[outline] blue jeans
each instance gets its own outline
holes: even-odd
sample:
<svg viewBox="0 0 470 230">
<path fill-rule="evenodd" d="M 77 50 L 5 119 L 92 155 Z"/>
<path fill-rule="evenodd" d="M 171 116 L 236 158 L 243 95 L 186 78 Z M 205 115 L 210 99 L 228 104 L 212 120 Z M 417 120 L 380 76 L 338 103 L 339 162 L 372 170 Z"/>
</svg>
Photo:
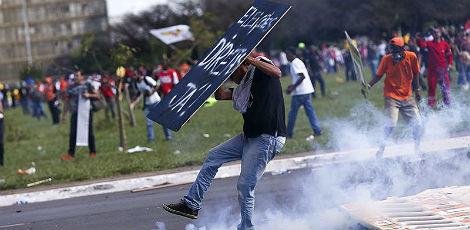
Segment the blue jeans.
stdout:
<svg viewBox="0 0 470 230">
<path fill-rule="evenodd" d="M 376 73 L 378 66 L 379 62 L 378 64 L 379 60 L 375 58 L 371 60 L 369 60 L 369 63 L 372 75 L 374 75 Z"/>
<path fill-rule="evenodd" d="M 155 140 L 155 136 L 153 128 L 154 122 L 145 116 L 150 112 L 150 110 L 149 106 L 145 106 L 144 109 L 144 115 L 146 120 L 147 134 L 147 139 L 150 143 L 151 142 Z M 172 139 L 171 130 L 165 127 L 163 127 L 163 129 L 164 135 L 166 140 L 170 140 Z"/>
<path fill-rule="evenodd" d="M 291 107 L 290 111 L 288 115 L 287 133 L 288 137 L 292 137 L 296 119 L 299 108 L 303 105 L 306 115 L 307 116 L 314 134 L 316 135 L 320 135 L 321 133 L 321 129 L 319 125 L 319 122 L 314 109 L 313 104 L 312 106 L 311 95 L 309 94 L 306 94 L 302 95 L 296 95 L 292 96 Z"/>
<path fill-rule="evenodd" d="M 468 64 L 466 64 L 460 61 L 457 62 L 459 62 L 458 75 L 458 85 L 462 85 L 469 84 L 470 82 L 470 65 Z"/>
<path fill-rule="evenodd" d="M 38 120 L 42 118 L 40 117 L 46 117 L 45 113 L 42 106 L 42 102 L 40 101 L 32 101 L 32 107 L 33 117 L 37 118 Z"/>
<path fill-rule="evenodd" d="M 241 222 L 238 227 L 239 230 L 253 230 L 254 226 L 252 222 L 252 217 L 254 210 L 254 203 L 255 197 L 254 193 L 257 182 L 261 177 L 268 162 L 274 158 L 275 154 L 281 151 L 285 143 L 285 137 L 276 137 L 264 134 L 256 138 L 246 138 L 242 133 L 215 147 L 209 151 L 208 156 L 201 168 L 196 180 L 191 186 L 187 194 L 183 199 L 188 206 L 194 210 L 199 210 L 204 194 L 208 189 L 220 166 L 225 163 L 238 160 L 241 160 L 241 172 L 237 182 L 238 198 L 241 211 Z"/>
</svg>

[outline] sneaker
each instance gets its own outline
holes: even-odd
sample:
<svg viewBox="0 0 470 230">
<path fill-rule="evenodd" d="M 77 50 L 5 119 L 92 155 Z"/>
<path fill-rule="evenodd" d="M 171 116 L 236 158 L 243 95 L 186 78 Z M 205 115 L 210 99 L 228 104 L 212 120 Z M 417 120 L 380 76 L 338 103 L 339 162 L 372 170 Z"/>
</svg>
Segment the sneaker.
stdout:
<svg viewBox="0 0 470 230">
<path fill-rule="evenodd" d="M 69 154 L 65 154 L 63 155 L 59 158 L 63 161 L 70 161 L 74 159 L 75 158 L 71 155 Z"/>
<path fill-rule="evenodd" d="M 89 152 L 89 157 L 92 158 L 96 158 L 96 153 L 95 152 L 91 152 L 90 154 Z"/>
<path fill-rule="evenodd" d="M 187 205 L 183 200 L 180 200 L 178 203 L 162 204 L 163 209 L 173 214 L 179 215 L 185 217 L 192 219 L 197 219 L 198 215 L 198 211 L 197 210 L 193 210 L 189 207 Z"/>
<path fill-rule="evenodd" d="M 306 140 L 307 141 L 312 141 L 316 138 L 315 137 L 314 135 L 311 135 L 307 137 Z"/>
</svg>

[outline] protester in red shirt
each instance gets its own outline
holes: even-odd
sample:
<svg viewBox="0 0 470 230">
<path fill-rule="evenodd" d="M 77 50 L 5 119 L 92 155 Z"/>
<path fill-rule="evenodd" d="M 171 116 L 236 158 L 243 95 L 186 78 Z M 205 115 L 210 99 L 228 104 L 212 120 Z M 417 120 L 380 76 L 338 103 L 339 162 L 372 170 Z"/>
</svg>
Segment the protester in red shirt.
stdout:
<svg viewBox="0 0 470 230">
<path fill-rule="evenodd" d="M 111 112 L 111 118 L 114 119 L 115 117 L 115 110 L 116 106 L 115 97 L 115 83 L 113 79 L 109 76 L 105 75 L 102 79 L 100 90 L 106 102 L 107 106 L 105 112 L 106 116 L 109 121 L 109 112 Z"/>
<path fill-rule="evenodd" d="M 135 75 L 135 71 L 133 67 L 132 66 L 128 68 L 126 68 L 126 76 L 130 78 L 134 77 Z"/>
<path fill-rule="evenodd" d="M 160 81 L 160 91 L 162 92 L 163 96 L 166 96 L 179 81 L 178 75 L 177 71 L 171 68 L 166 64 L 165 63 L 162 67 L 162 71 L 160 71 L 158 78 L 159 83 Z"/>
<path fill-rule="evenodd" d="M 60 89 L 59 97 L 62 104 L 61 113 L 61 122 L 64 123 L 68 112 L 69 110 L 69 104 L 67 92 L 68 89 L 70 84 L 69 82 L 70 80 L 70 76 L 66 75 L 65 75 L 61 77 L 59 81 L 59 91 Z"/>
<path fill-rule="evenodd" d="M 177 71 L 169 67 L 168 64 L 162 64 L 162 69 L 159 73 L 158 77 L 159 89 L 162 94 L 163 98 L 164 97 L 170 93 L 170 92 L 173 88 L 179 82 L 178 75 Z M 169 129 L 165 127 L 163 127 L 166 140 L 171 140 L 172 138 L 171 133 Z"/>
<path fill-rule="evenodd" d="M 69 86 L 69 80 L 68 76 L 62 76 L 59 81 L 60 88 L 60 92 L 62 93 L 66 93 L 67 90 Z"/>
<path fill-rule="evenodd" d="M 450 81 L 449 70 L 452 65 L 453 61 L 453 55 L 449 44 L 442 38 L 442 33 L 438 30 L 433 30 L 430 36 L 426 37 L 426 41 L 420 43 L 421 48 L 426 48 L 428 51 L 428 105 L 433 108 L 436 104 L 436 87 L 437 83 L 439 83 L 443 100 L 446 105 L 450 105 Z"/>
<path fill-rule="evenodd" d="M 54 100 L 56 97 L 56 90 L 52 77 L 49 76 L 45 78 L 44 83 L 44 94 L 47 102 Z"/>
</svg>

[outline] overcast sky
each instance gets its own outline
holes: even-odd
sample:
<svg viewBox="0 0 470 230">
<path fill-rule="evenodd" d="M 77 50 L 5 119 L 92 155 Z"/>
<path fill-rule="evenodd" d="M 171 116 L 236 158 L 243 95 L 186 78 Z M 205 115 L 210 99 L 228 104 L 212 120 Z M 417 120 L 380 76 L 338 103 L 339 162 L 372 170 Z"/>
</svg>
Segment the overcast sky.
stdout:
<svg viewBox="0 0 470 230">
<path fill-rule="evenodd" d="M 136 13 L 142 10 L 148 9 L 151 6 L 156 4 L 163 3 L 167 2 L 167 0 L 107 0 L 108 13 L 109 17 L 119 17 L 127 13 Z"/>
</svg>

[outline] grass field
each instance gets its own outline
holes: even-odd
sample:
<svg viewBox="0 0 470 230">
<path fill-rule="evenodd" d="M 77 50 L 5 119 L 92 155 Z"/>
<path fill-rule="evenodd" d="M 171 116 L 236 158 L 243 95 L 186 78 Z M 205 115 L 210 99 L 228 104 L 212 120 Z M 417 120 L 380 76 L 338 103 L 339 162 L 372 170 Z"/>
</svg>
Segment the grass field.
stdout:
<svg viewBox="0 0 470 230">
<path fill-rule="evenodd" d="M 129 147 L 133 147 L 137 145 L 153 148 L 154 152 L 129 154 L 118 151 L 118 132 L 116 122 L 106 121 L 103 110 L 95 114 L 95 130 L 97 150 L 97 158 L 93 159 L 88 158 L 88 150 L 85 146 L 77 149 L 76 159 L 71 162 L 60 162 L 59 157 L 67 151 L 69 126 L 69 121 L 59 126 L 53 127 L 50 120 L 38 121 L 23 115 L 20 109 L 6 111 L 5 167 L 0 168 L 0 178 L 4 178 L 5 182 L 0 185 L 0 190 L 23 188 L 29 183 L 51 177 L 53 178 L 52 184 L 93 179 L 144 172 L 153 172 L 180 167 L 200 164 L 204 159 L 209 149 L 241 131 L 243 121 L 240 115 L 232 109 L 231 102 L 218 102 L 214 107 L 201 108 L 193 117 L 178 133 L 174 133 L 174 139 L 170 142 L 164 142 L 162 128 L 156 124 L 155 129 L 157 141 L 151 144 L 147 144 L 143 113 L 140 109 L 136 109 L 137 127 L 132 128 L 127 123 L 125 128 Z M 313 103 L 321 122 L 333 118 L 348 118 L 350 110 L 353 106 L 364 100 L 360 93 L 360 86 L 358 82 L 342 82 L 343 72 L 336 74 L 329 74 L 324 76 L 327 83 L 327 96 L 314 99 Z M 312 132 L 305 115 L 301 109 L 298 116 L 295 131 L 294 138 L 289 140 L 282 154 L 292 154 L 312 150 L 312 145 L 304 139 Z M 325 126 L 323 135 L 316 139 L 316 148 L 329 149 L 328 142 L 330 130 Z M 381 85 L 372 90 L 371 98 L 372 103 L 378 107 L 382 107 Z M 34 175 L 22 176 L 16 174 L 17 169 L 30 167 L 31 162 L 35 162 L 37 171 Z M 290 107 L 290 96 L 285 96 L 287 114 Z M 290 82 L 290 78 L 282 78 L 284 90 Z M 209 134 L 208 138 L 202 134 Z"/>
</svg>

